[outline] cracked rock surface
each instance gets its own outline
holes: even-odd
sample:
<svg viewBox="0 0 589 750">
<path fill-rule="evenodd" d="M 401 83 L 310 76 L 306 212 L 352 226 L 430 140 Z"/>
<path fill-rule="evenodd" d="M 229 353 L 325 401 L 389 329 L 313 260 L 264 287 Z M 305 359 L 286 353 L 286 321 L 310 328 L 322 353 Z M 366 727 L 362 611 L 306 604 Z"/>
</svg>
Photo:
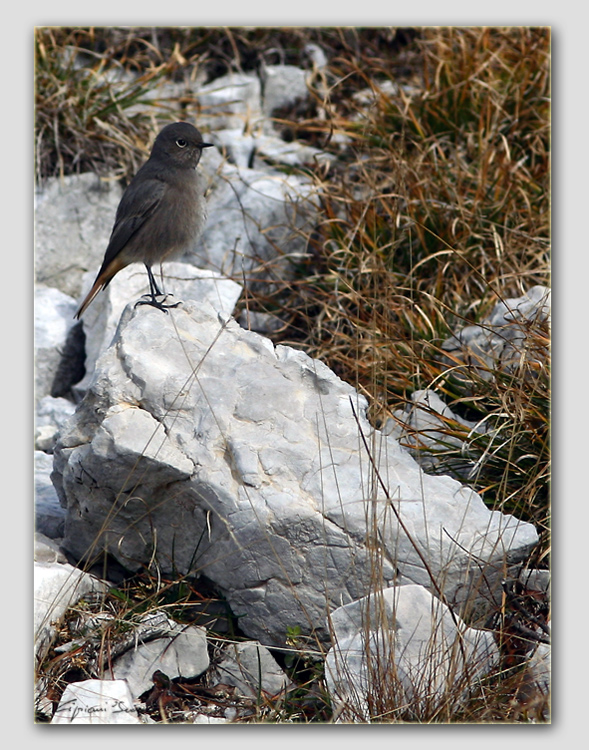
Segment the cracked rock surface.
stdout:
<svg viewBox="0 0 589 750">
<path fill-rule="evenodd" d="M 76 559 L 91 559 L 106 551 L 130 571 L 155 563 L 164 574 L 189 573 L 208 577 L 224 595 L 245 634 L 268 645 L 283 645 L 288 627 L 324 632 L 328 611 L 366 595 L 371 587 L 414 582 L 432 590 L 430 574 L 439 581 L 450 604 L 467 601 L 484 617 L 499 589 L 505 566 L 522 560 L 537 541 L 535 528 L 510 516 L 488 510 L 479 495 L 449 477 L 427 476 L 399 443 L 368 425 L 365 399 L 323 364 L 292 348 L 275 345 L 204 303 L 190 301 L 166 315 L 153 308 L 127 306 L 111 346 L 99 357 L 87 394 L 56 444 L 53 482 L 67 512 L 63 545 Z"/>
</svg>

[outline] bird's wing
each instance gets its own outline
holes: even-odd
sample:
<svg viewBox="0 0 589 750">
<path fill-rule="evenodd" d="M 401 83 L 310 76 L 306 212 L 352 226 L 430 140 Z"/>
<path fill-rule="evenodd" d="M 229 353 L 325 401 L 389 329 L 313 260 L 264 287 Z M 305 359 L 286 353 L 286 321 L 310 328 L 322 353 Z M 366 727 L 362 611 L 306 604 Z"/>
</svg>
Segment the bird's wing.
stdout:
<svg viewBox="0 0 589 750">
<path fill-rule="evenodd" d="M 114 225 L 103 263 L 103 268 L 106 268 L 125 246 L 133 235 L 141 228 L 157 208 L 166 190 L 166 183 L 161 180 L 153 178 L 130 184 L 129 188 L 124 193 L 118 208 Z"/>
</svg>

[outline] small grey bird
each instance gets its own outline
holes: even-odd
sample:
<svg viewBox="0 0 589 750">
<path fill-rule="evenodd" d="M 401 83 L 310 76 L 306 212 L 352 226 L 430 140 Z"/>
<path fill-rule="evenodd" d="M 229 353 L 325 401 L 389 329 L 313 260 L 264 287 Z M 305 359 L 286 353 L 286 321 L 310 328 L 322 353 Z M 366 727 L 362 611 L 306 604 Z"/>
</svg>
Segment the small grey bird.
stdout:
<svg viewBox="0 0 589 750">
<path fill-rule="evenodd" d="M 162 296 L 151 270 L 152 265 L 182 254 L 194 247 L 196 239 L 203 230 L 206 218 L 206 205 L 202 180 L 196 169 L 203 149 L 214 145 L 205 142 L 197 129 L 185 121 L 165 126 L 155 140 L 149 159 L 139 170 L 126 189 L 118 207 L 114 225 L 104 259 L 94 284 L 75 315 L 78 320 L 98 293 L 105 288 L 120 270 L 133 262 L 143 262 L 147 270 L 150 288 L 149 300 L 142 300 L 137 304 L 148 304 L 164 311 L 177 305 L 165 305 L 156 298 Z"/>
</svg>

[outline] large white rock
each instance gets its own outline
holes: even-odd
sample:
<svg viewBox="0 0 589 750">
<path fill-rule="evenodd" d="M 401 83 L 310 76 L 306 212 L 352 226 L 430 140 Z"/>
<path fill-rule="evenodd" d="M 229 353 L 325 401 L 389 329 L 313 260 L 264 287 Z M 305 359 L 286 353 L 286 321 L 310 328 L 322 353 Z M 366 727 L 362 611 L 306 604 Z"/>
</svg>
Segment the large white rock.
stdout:
<svg viewBox="0 0 589 750">
<path fill-rule="evenodd" d="M 221 589 L 246 634 L 268 645 L 284 645 L 287 627 L 322 630 L 329 611 L 400 579 L 432 588 L 432 575 L 453 604 L 483 615 L 493 606 L 506 568 L 524 558 L 538 539 L 534 527 L 511 516 L 488 510 L 479 495 L 452 479 L 426 475 L 395 440 L 372 428 L 366 418 L 367 401 L 323 364 L 290 347 L 278 346 L 219 314 L 209 304 L 189 301 L 167 315 L 152 307 L 126 308 L 112 346 L 98 360 L 93 383 L 56 446 L 53 481 L 68 512 L 64 545 L 77 558 L 106 549 L 131 571 L 154 560 L 164 574 L 188 573 L 205 575 Z"/>
<path fill-rule="evenodd" d="M 123 311 L 130 302 L 137 303 L 149 290 L 148 277 L 144 265 L 135 263 L 128 266 L 117 274 L 107 288 L 100 293 L 85 312 L 82 319 L 86 336 L 85 348 L 86 352 L 86 376 L 75 388 L 76 392 L 84 393 L 93 376 L 97 358 L 111 343 Z M 171 304 L 190 299 L 209 302 L 215 310 L 231 314 L 243 288 L 239 284 L 213 271 L 199 268 L 187 262 L 174 261 L 162 264 L 163 280 L 161 278 L 159 265 L 153 268 L 154 274 L 161 290 L 172 295 L 164 303 Z M 83 287 L 80 302 L 94 282 L 96 271 L 84 275 Z"/>
</svg>

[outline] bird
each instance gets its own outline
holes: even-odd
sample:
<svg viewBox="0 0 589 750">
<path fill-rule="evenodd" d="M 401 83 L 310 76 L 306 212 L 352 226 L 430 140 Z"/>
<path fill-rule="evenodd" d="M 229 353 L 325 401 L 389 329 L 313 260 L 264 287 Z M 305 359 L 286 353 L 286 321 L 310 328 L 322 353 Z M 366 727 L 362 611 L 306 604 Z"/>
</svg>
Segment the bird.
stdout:
<svg viewBox="0 0 589 750">
<path fill-rule="evenodd" d="M 180 255 L 185 251 L 193 249 L 197 238 L 203 230 L 206 219 L 206 201 L 201 177 L 196 169 L 204 149 L 215 145 L 205 142 L 197 128 L 185 121 L 167 124 L 156 137 L 148 160 L 138 171 L 124 192 L 116 212 L 115 221 L 102 264 L 92 287 L 74 316 L 78 320 L 100 291 L 106 288 L 116 274 L 131 263 L 143 262 L 147 270 L 150 292 L 135 304 L 147 304 L 164 311 L 179 304 L 169 305 L 165 304 L 151 268 L 154 264 Z"/>
</svg>

